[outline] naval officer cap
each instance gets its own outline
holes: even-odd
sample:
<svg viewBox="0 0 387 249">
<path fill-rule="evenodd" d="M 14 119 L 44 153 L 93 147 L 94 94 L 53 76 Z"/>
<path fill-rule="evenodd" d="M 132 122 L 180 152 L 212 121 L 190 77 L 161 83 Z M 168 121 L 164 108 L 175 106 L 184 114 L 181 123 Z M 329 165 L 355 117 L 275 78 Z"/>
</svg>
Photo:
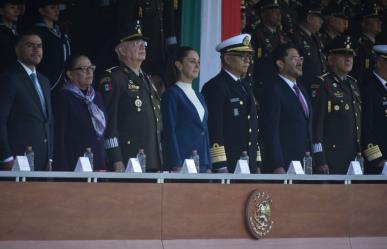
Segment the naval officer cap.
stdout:
<svg viewBox="0 0 387 249">
<path fill-rule="evenodd" d="M 241 35 L 234 36 L 225 40 L 218 45 L 217 44 L 216 51 L 217 51 L 223 54 L 226 53 L 232 52 L 243 53 L 253 53 L 254 51 L 252 48 L 250 43 L 251 39 L 251 35 L 247 34 L 239 34 Z"/>
<path fill-rule="evenodd" d="M 387 45 L 375 45 L 374 47 L 373 45 L 373 50 L 376 54 L 378 56 L 382 57 L 382 58 L 387 60 Z"/>
<path fill-rule="evenodd" d="M 330 54 L 334 54 L 353 55 L 354 57 L 355 53 L 353 46 L 353 40 L 351 36 L 346 35 L 342 35 L 337 37 L 331 42 L 330 42 L 326 48 L 328 55 Z"/>
<path fill-rule="evenodd" d="M 143 36 L 140 22 L 138 19 L 137 21 L 130 23 L 127 29 L 122 32 L 118 35 L 118 38 L 116 44 L 118 44 L 124 42 L 133 40 L 137 40 L 141 39 L 146 41 L 150 40 L 148 38 Z"/>
</svg>

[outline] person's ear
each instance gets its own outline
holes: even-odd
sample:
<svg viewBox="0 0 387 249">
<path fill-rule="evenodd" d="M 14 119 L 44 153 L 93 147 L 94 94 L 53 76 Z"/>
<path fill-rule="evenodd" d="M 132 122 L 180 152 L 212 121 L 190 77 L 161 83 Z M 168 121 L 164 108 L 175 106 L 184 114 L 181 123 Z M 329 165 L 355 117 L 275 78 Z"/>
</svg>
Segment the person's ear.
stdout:
<svg viewBox="0 0 387 249">
<path fill-rule="evenodd" d="M 179 71 L 181 71 L 183 66 L 181 62 L 179 61 L 175 61 L 174 63 L 176 67 Z"/>
<path fill-rule="evenodd" d="M 72 75 L 71 71 L 66 71 L 66 75 L 69 80 L 70 78 L 70 82 L 72 79 Z"/>
<path fill-rule="evenodd" d="M 277 60 L 276 63 L 277 67 L 281 69 L 284 67 L 284 62 L 281 60 Z"/>
</svg>

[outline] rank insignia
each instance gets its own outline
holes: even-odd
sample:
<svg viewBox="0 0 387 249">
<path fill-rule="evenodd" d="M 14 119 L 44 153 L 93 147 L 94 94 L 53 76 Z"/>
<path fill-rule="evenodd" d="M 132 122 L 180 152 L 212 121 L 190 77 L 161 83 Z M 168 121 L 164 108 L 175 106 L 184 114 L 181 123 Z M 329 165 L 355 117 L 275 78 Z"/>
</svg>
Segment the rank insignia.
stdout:
<svg viewBox="0 0 387 249">
<path fill-rule="evenodd" d="M 335 91 L 337 92 L 334 92 L 334 96 L 339 97 L 337 98 L 342 98 L 344 96 L 343 92 L 339 91 Z"/>
<path fill-rule="evenodd" d="M 138 85 L 131 83 L 129 83 L 128 86 L 128 90 L 139 90 L 140 87 Z"/>
</svg>

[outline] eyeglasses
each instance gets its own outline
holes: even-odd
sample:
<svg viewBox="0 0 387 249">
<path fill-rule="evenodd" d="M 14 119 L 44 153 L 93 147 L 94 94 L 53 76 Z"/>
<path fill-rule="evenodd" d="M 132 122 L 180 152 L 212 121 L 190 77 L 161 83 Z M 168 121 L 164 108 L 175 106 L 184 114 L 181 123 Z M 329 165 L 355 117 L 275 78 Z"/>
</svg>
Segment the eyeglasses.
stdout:
<svg viewBox="0 0 387 249">
<path fill-rule="evenodd" d="M 133 44 L 135 47 L 140 47 L 138 46 L 145 45 L 143 46 L 147 47 L 147 41 L 143 40 L 135 40 L 134 39 Z"/>
<path fill-rule="evenodd" d="M 252 61 L 253 59 L 253 55 L 249 54 L 232 53 L 231 53 L 226 53 L 229 55 L 233 56 L 238 57 L 245 61 L 246 60 Z"/>
<path fill-rule="evenodd" d="M 94 72 L 96 68 L 96 66 L 94 65 L 90 65 L 92 66 L 83 66 L 71 69 L 73 70 L 71 71 L 82 71 L 83 73 L 87 73 L 89 71 Z"/>
</svg>

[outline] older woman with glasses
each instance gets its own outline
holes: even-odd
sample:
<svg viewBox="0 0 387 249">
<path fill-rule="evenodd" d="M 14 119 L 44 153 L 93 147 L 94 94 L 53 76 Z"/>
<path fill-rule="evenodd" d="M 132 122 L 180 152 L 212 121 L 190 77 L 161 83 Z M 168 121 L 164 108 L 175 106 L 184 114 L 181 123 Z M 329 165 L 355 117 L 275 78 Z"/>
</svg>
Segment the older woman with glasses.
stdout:
<svg viewBox="0 0 387 249">
<path fill-rule="evenodd" d="M 76 165 L 79 156 L 83 156 L 87 148 L 91 148 L 94 158 L 92 167 L 94 171 L 102 170 L 106 170 L 106 155 L 104 145 L 104 135 L 106 123 L 102 99 L 98 92 L 95 92 L 92 86 L 93 78 L 93 74 L 95 67 L 86 55 L 72 55 L 66 65 L 65 70 L 66 78 L 66 82 L 54 104 L 55 128 L 55 141 L 53 169 L 60 171 L 73 171 Z"/>
</svg>

